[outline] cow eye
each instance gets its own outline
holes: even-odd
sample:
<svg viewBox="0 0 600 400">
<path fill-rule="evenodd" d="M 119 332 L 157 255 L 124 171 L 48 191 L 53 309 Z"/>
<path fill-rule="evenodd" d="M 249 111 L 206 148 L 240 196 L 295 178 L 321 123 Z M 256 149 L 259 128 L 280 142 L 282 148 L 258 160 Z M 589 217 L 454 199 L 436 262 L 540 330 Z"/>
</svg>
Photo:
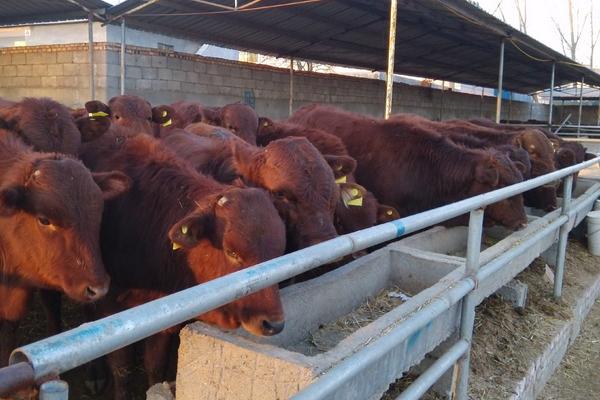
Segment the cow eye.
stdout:
<svg viewBox="0 0 600 400">
<path fill-rule="evenodd" d="M 285 200 L 286 198 L 286 193 L 282 191 L 278 191 L 274 192 L 275 197 L 281 200 Z"/>
<path fill-rule="evenodd" d="M 237 261 L 238 261 L 241 259 L 239 255 L 236 252 L 229 249 L 225 250 L 226 255 L 231 258 Z"/>
<path fill-rule="evenodd" d="M 152 122 L 152 117 L 148 117 L 147 120 L 151 122 Z"/>
<path fill-rule="evenodd" d="M 115 119 L 118 120 L 121 118 L 119 115 L 115 115 Z"/>
<path fill-rule="evenodd" d="M 38 221 L 41 225 L 48 226 L 51 224 L 48 218 L 44 217 L 38 217 Z"/>
</svg>

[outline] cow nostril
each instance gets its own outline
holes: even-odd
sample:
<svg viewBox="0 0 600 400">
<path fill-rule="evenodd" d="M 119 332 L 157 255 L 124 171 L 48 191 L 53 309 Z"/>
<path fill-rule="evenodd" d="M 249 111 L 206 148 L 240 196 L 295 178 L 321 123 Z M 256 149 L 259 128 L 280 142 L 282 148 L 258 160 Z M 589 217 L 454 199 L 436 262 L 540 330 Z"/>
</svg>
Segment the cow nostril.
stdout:
<svg viewBox="0 0 600 400">
<path fill-rule="evenodd" d="M 97 300 L 104 296 L 106 294 L 107 290 L 107 286 L 97 287 L 90 286 L 86 286 L 85 291 L 84 289 L 84 294 L 86 298 L 92 301 Z"/>
<path fill-rule="evenodd" d="M 279 333 L 283 330 L 285 324 L 284 321 L 273 321 L 263 320 L 262 323 L 262 330 L 264 335 L 268 336 L 275 335 Z"/>
</svg>

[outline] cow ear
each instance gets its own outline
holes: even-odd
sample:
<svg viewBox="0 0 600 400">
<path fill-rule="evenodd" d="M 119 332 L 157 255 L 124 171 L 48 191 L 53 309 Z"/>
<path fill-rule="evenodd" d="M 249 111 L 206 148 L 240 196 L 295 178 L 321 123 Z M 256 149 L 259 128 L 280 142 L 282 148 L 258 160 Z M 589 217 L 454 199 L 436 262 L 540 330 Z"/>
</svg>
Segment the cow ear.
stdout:
<svg viewBox="0 0 600 400">
<path fill-rule="evenodd" d="M 110 117 L 112 114 L 110 107 L 102 102 L 97 100 L 96 100 L 86 102 L 84 106 L 90 118 L 101 117 Z"/>
<path fill-rule="evenodd" d="M 131 179 L 126 175 L 117 171 L 113 171 L 109 172 L 100 172 L 92 173 L 92 177 L 103 193 L 103 200 L 110 200 L 120 195 L 128 190 L 131 185 Z"/>
<path fill-rule="evenodd" d="M 360 207 L 363 203 L 363 199 L 367 192 L 365 188 L 357 184 L 353 183 L 339 183 L 341 200 L 345 207 L 347 208 L 351 206 Z"/>
<path fill-rule="evenodd" d="M 197 121 L 207 123 L 213 125 L 220 125 L 221 123 L 220 108 L 201 107 L 200 110 L 201 117 L 201 121 Z"/>
<path fill-rule="evenodd" d="M 272 120 L 266 117 L 259 117 L 258 122 L 258 131 L 259 133 L 269 129 L 272 128 L 274 124 Z"/>
<path fill-rule="evenodd" d="M 336 179 L 342 178 L 349 174 L 353 173 L 357 165 L 356 161 L 354 158 L 347 156 L 323 155 L 324 158 L 327 162 L 333 171 Z"/>
<path fill-rule="evenodd" d="M 377 223 L 383 223 L 392 221 L 401 218 L 399 212 L 393 207 L 381 204 L 379 204 L 377 208 Z"/>
<path fill-rule="evenodd" d="M 576 158 L 574 153 L 572 150 L 563 148 L 557 151 L 556 156 L 558 163 L 557 167 L 560 168 L 564 168 L 575 164 L 576 162 Z"/>
<path fill-rule="evenodd" d="M 597 155 L 593 153 L 586 152 L 585 155 L 585 161 L 588 161 L 593 159 L 597 157 Z"/>
<path fill-rule="evenodd" d="M 22 186 L 12 186 L 2 189 L 0 192 L 0 216 L 7 217 L 12 215 L 20 209 L 23 208 L 23 204 L 25 195 L 25 188 Z"/>
<path fill-rule="evenodd" d="M 171 107 L 167 105 L 160 105 L 162 106 L 152 107 L 152 118 L 153 122 L 157 123 L 164 127 L 167 127 L 172 125 L 174 121 L 175 114 L 175 110 Z"/>
<path fill-rule="evenodd" d="M 5 107 L 0 108 L 0 128 L 4 128 L 9 130 L 13 130 L 19 123 L 21 118 L 19 108 L 16 104 L 15 106 L 11 106 Z"/>
<path fill-rule="evenodd" d="M 513 161 L 513 163 L 517 169 L 518 170 L 520 171 L 522 175 L 525 175 L 527 172 L 527 168 L 525 164 L 519 161 Z"/>
<path fill-rule="evenodd" d="M 232 140 L 229 145 L 232 146 L 233 160 L 233 169 L 242 179 L 252 181 L 256 183 L 260 180 L 260 169 L 265 163 L 265 152 L 263 149 L 259 149 L 241 140 Z"/>
<path fill-rule="evenodd" d="M 170 229 L 168 234 L 169 238 L 172 243 L 172 248 L 174 251 L 182 248 L 188 249 L 193 248 L 207 231 L 208 227 L 212 220 L 213 216 L 212 211 L 200 212 L 202 213 L 195 212 L 185 217 L 173 225 Z"/>
<path fill-rule="evenodd" d="M 490 160 L 482 163 L 477 164 L 475 170 L 475 180 L 480 183 L 494 187 L 498 185 L 499 179 L 499 173 L 493 162 Z"/>
</svg>

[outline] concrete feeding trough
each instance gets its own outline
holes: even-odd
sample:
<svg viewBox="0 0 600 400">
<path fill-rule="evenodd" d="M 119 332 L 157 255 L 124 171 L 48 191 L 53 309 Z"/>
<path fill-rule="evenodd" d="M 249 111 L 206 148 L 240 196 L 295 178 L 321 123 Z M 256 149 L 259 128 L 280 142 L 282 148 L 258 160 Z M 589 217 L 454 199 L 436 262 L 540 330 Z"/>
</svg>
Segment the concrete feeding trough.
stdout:
<svg viewBox="0 0 600 400">
<path fill-rule="evenodd" d="M 286 327 L 282 333 L 272 338 L 251 337 L 241 332 L 228 333 L 200 323 L 192 323 L 182 330 L 177 377 L 177 399 L 226 399 L 255 400 L 282 399 L 290 397 L 341 361 L 385 334 L 393 327 L 436 297 L 441 295 L 463 275 L 467 227 L 434 228 L 396 242 L 318 278 L 286 288 L 281 292 L 286 316 Z M 460 301 L 358 375 L 349 383 L 339 388 L 331 398 L 339 399 L 360 398 L 379 398 L 389 385 L 455 332 L 459 323 Z M 327 349 L 315 351 L 311 346 L 311 339 L 321 326 L 337 320 L 359 307 L 386 288 L 411 296 L 408 300 L 345 337 L 341 335 Z M 473 293 L 477 303 L 504 286 L 557 240 L 558 228 L 538 240 L 491 277 L 480 282 Z M 483 265 L 516 246 L 560 216 L 560 209 L 539 217 L 531 216 L 528 226 L 523 230 L 512 233 L 500 228 L 486 229 L 480 258 Z M 593 205 L 592 195 L 597 195 L 600 183 L 587 187 L 577 186 L 583 193 L 572 201 L 573 207 L 585 203 L 571 224 L 579 223 Z"/>
</svg>

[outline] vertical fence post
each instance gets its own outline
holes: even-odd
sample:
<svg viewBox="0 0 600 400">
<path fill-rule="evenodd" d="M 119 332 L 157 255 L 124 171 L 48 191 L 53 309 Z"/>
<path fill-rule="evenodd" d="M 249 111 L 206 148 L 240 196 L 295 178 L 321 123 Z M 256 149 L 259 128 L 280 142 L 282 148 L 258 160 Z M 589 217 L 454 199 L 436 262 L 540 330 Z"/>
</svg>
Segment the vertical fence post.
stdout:
<svg viewBox="0 0 600 400">
<path fill-rule="evenodd" d="M 557 254 L 554 281 L 554 295 L 555 299 L 559 299 L 562 294 L 562 285 L 564 273 L 565 260 L 568 237 L 569 229 L 569 221 L 566 221 L 560 228 Z M 573 179 L 573 175 L 565 176 L 563 183 L 563 201 L 561 209 L 561 215 L 566 215 L 570 208 Z"/>
<path fill-rule="evenodd" d="M 293 65 L 294 63 L 294 59 L 290 57 L 290 67 L 289 72 L 290 76 L 289 89 L 289 116 L 291 116 L 293 112 L 293 100 L 294 80 L 294 69 Z"/>
<path fill-rule="evenodd" d="M 121 41 L 120 64 L 120 94 L 123 95 L 125 94 L 125 62 L 126 40 L 126 32 L 125 17 L 123 17 L 121 21 Z"/>
<path fill-rule="evenodd" d="M 93 36 L 93 16 L 92 12 L 88 12 L 88 60 L 90 68 L 90 76 L 89 80 L 90 90 L 90 96 L 91 96 L 90 100 L 95 100 L 96 96 L 95 95 L 95 79 L 94 56 L 94 52 L 93 45 L 94 41 Z"/>
<path fill-rule="evenodd" d="M 502 97 L 503 87 L 503 83 L 504 61 L 504 56 L 505 42 L 502 38 L 500 49 L 499 73 L 498 76 L 498 89 L 496 107 L 496 111 L 495 122 L 499 124 L 501 117 Z"/>
<path fill-rule="evenodd" d="M 581 124 L 582 116 L 583 93 L 584 87 L 585 77 L 583 76 L 582 75 L 580 92 L 579 107 L 578 121 L 577 130 L 577 137 L 579 137 L 580 133 Z"/>
<path fill-rule="evenodd" d="M 444 100 L 444 93 L 445 85 L 445 81 L 442 81 L 441 91 L 440 104 L 440 113 L 439 118 L 441 122 L 443 119 Z"/>
<path fill-rule="evenodd" d="M 482 86 L 481 90 L 480 103 L 480 118 L 483 118 L 483 112 L 484 94 L 484 89 Z"/>
<path fill-rule="evenodd" d="M 597 119 L 597 125 L 600 126 L 600 86 L 598 86 L 598 102 Z"/>
<path fill-rule="evenodd" d="M 550 130 L 552 129 L 553 109 L 553 99 L 555 80 L 555 64 L 553 61 L 551 75 L 550 90 L 549 107 L 548 126 Z"/>
<path fill-rule="evenodd" d="M 60 380 L 54 380 L 43 383 L 40 387 L 39 400 L 68 400 L 69 396 L 69 388 L 67 382 Z"/>
<path fill-rule="evenodd" d="M 453 392 L 452 400 L 468 400 L 468 386 L 470 362 L 470 346 L 473 334 L 475 311 L 475 304 L 473 304 L 471 293 L 462 299 L 461 314 L 461 318 L 459 331 L 460 339 L 467 341 L 469 344 L 469 348 L 461 359 L 455 364 L 452 393 Z M 474 276 L 479 269 L 480 259 L 481 240 L 483 227 L 483 221 L 484 213 L 483 209 L 477 209 L 470 212 L 465 271 L 465 275 L 470 276 Z"/>
<path fill-rule="evenodd" d="M 388 119 L 391 113 L 392 108 L 394 73 L 395 51 L 396 30 L 397 12 L 397 0 L 391 0 L 390 5 L 389 39 L 388 44 L 388 61 L 386 77 L 386 92 L 385 105 L 384 118 Z"/>
</svg>

